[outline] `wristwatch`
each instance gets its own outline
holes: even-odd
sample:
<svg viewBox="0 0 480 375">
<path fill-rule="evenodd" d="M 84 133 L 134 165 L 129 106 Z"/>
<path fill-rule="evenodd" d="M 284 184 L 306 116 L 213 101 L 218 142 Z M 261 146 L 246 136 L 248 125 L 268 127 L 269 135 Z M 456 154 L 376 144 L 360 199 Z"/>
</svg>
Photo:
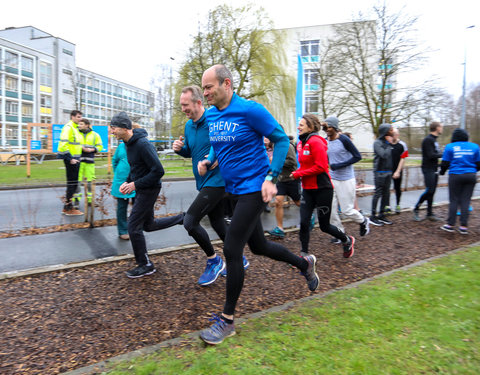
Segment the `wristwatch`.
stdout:
<svg viewBox="0 0 480 375">
<path fill-rule="evenodd" d="M 278 177 L 274 177 L 273 175 L 269 174 L 265 177 L 265 181 L 269 181 L 273 183 L 274 184 L 276 184 L 278 180 Z"/>
</svg>

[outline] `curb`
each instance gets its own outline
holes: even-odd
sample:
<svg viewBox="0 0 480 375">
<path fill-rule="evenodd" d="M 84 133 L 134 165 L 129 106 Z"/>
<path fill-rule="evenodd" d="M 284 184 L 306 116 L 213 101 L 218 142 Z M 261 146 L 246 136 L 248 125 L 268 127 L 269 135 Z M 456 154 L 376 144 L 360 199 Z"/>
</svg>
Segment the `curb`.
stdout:
<svg viewBox="0 0 480 375">
<path fill-rule="evenodd" d="M 361 285 L 377 279 L 389 276 L 398 272 L 410 269 L 430 262 L 434 260 L 443 258 L 462 251 L 465 251 L 473 247 L 480 246 L 480 241 L 467 246 L 456 249 L 443 254 L 432 257 L 368 278 L 318 294 L 306 297 L 264 310 L 250 314 L 235 320 L 239 325 L 251 319 L 259 318 L 271 313 L 286 311 L 296 306 L 308 301 L 320 299 L 342 290 L 346 290 L 355 288 Z M 119 355 L 97 363 L 97 364 L 87 366 L 60 374 L 61 375 L 94 375 L 105 369 L 110 365 L 144 356 L 181 343 L 187 341 L 192 340 L 201 341 L 198 337 L 201 331 L 196 331 L 177 338 L 167 340 L 157 344 L 127 353 Z"/>
</svg>

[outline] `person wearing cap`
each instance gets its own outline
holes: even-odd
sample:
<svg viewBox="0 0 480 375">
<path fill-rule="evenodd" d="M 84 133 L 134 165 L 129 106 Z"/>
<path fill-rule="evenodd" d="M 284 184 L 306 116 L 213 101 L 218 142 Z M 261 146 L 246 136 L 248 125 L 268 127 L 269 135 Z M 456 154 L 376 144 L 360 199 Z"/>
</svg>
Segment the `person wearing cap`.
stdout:
<svg viewBox="0 0 480 375">
<path fill-rule="evenodd" d="M 66 179 L 67 181 L 64 207 L 62 213 L 67 216 L 77 216 L 82 215 L 84 213 L 74 208 L 72 199 L 77 189 L 78 183 L 78 176 L 80 164 L 80 159 L 82 151 L 81 135 L 78 129 L 78 124 L 82 118 L 82 113 L 76 109 L 70 112 L 70 121 L 64 125 L 61 131 L 57 157 L 63 159 L 66 172 Z"/>
<path fill-rule="evenodd" d="M 380 226 L 394 224 L 385 216 L 385 208 L 389 205 L 390 197 L 390 189 L 393 171 L 393 163 L 392 152 L 393 148 L 392 143 L 393 128 L 391 124 L 384 123 L 379 126 L 378 133 L 378 137 L 373 144 L 374 152 L 374 166 L 373 166 L 375 190 L 372 200 L 372 210 L 370 218 L 370 223 L 377 226 Z M 380 209 L 378 217 L 377 215 L 377 208 L 379 199 L 380 201 Z"/>
<path fill-rule="evenodd" d="M 136 193 L 134 204 L 128 219 L 128 232 L 134 253 L 137 266 L 126 272 L 128 278 L 137 278 L 148 275 L 153 274 L 156 270 L 148 255 L 143 230 L 148 232 L 166 228 L 183 222 L 183 215 L 158 219 L 154 218 L 154 206 L 161 188 L 161 179 L 164 174 L 164 170 L 154 147 L 147 139 L 147 132 L 143 129 L 132 129 L 132 123 L 126 112 L 121 112 L 112 118 L 110 126 L 112 132 L 116 138 L 123 141 L 126 145 L 128 162 L 130 166 L 130 172 L 126 181 L 120 186 L 119 191 L 123 194 Z"/>
<path fill-rule="evenodd" d="M 327 153 L 329 161 L 331 179 L 334 187 L 334 194 L 332 202 L 332 213 L 330 223 L 345 232 L 338 213 L 338 205 L 340 205 L 343 215 L 360 225 L 359 226 L 359 233 L 362 238 L 369 233 L 369 219 L 354 208 L 356 192 L 356 182 L 353 165 L 362 159 L 361 154 L 347 135 L 340 133 L 339 122 L 338 118 L 334 116 L 330 116 L 325 119 L 323 129 L 326 133 L 328 146 Z"/>
</svg>

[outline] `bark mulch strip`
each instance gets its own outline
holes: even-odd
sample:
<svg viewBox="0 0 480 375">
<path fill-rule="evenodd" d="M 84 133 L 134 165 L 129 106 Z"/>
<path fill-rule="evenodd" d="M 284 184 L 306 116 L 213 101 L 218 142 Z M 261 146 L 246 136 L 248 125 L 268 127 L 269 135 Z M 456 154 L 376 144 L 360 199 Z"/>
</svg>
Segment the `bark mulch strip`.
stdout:
<svg viewBox="0 0 480 375">
<path fill-rule="evenodd" d="M 209 287 L 199 287 L 196 282 L 205 265 L 205 256 L 199 248 L 152 256 L 158 272 L 151 276 L 135 280 L 127 279 L 123 272 L 133 266 L 133 259 L 81 268 L 0 281 L 0 371 L 1 375 L 20 374 L 56 374 L 92 364 L 201 329 L 209 325 L 210 314 L 222 311 L 226 279 L 222 278 Z M 341 245 L 330 244 L 330 237 L 315 227 L 311 235 L 310 250 L 318 259 L 317 271 L 321 279 L 319 293 L 367 278 L 479 241 L 480 202 L 473 201 L 474 213 L 470 218 L 470 234 L 448 233 L 439 229 L 445 222 L 414 222 L 410 212 L 392 216 L 393 226 L 371 227 L 371 233 L 365 238 L 358 238 L 358 224 L 346 223 L 347 232 L 357 237 L 355 256 L 350 259 L 343 259 Z M 246 273 L 245 284 L 237 309 L 236 317 L 259 311 L 310 295 L 304 277 L 288 265 L 253 255 L 246 250 L 251 265 Z M 279 241 L 298 254 L 300 249 L 297 231 Z M 447 206 L 436 208 L 436 213 L 445 219 Z"/>
</svg>

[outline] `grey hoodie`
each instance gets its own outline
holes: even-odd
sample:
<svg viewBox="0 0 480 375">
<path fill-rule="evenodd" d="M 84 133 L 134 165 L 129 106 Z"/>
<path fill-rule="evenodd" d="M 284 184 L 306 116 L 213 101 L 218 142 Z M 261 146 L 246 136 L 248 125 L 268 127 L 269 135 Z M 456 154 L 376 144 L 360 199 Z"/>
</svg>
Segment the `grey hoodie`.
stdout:
<svg viewBox="0 0 480 375">
<path fill-rule="evenodd" d="M 391 128 L 391 124 L 381 124 L 378 131 L 379 132 L 379 136 L 375 141 L 373 145 L 374 153 L 374 163 L 373 168 L 374 172 L 393 172 L 393 164 L 392 151 L 393 147 L 391 143 L 390 143 L 385 140 L 385 136 Z"/>
</svg>

